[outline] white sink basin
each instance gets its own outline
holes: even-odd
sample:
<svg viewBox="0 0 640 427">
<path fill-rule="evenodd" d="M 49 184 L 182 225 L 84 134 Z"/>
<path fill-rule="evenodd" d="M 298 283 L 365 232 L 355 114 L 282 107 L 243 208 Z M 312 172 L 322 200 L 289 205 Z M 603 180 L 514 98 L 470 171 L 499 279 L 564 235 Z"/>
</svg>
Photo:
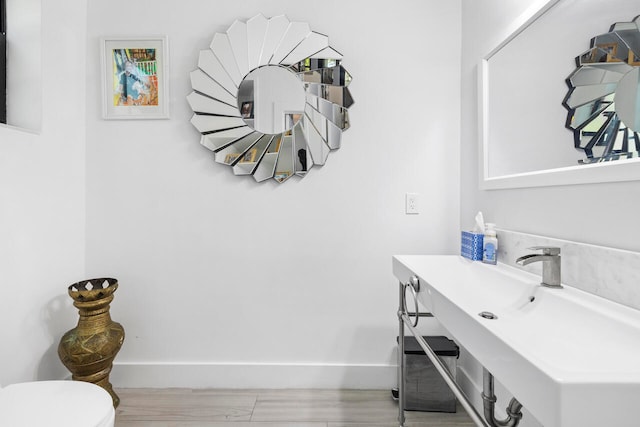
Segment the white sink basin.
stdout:
<svg viewBox="0 0 640 427">
<path fill-rule="evenodd" d="M 421 288 L 417 298 L 467 350 L 485 367 L 546 427 L 578 427 L 639 426 L 637 408 L 640 404 L 640 311 L 635 310 L 565 285 L 563 289 L 552 289 L 540 286 L 540 277 L 505 265 L 489 265 L 471 261 L 459 256 L 414 256 L 393 257 L 393 273 L 400 281 L 405 282 L 413 275 L 419 276 Z M 497 319 L 487 319 L 478 315 L 485 311 L 495 314 Z"/>
</svg>

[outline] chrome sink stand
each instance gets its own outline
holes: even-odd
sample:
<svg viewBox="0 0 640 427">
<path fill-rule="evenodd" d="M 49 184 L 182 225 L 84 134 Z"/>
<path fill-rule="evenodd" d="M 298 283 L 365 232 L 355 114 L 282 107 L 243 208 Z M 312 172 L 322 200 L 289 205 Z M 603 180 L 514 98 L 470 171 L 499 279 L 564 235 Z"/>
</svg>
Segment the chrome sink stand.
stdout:
<svg viewBox="0 0 640 427">
<path fill-rule="evenodd" d="M 406 401 L 404 386 L 404 379 L 406 372 L 404 360 L 404 347 L 405 325 L 416 339 L 419 345 L 423 349 L 437 371 L 442 377 L 475 424 L 481 427 L 516 427 L 522 416 L 520 410 L 522 406 L 514 397 L 507 410 L 509 417 L 505 420 L 497 420 L 494 415 L 495 396 L 493 392 L 493 377 L 488 371 L 484 369 L 483 382 L 483 399 L 485 403 L 484 410 L 487 415 L 488 422 L 478 413 L 460 387 L 455 381 L 447 368 L 429 345 L 415 329 L 420 317 L 434 317 L 431 313 L 420 313 L 418 307 L 417 294 L 420 290 L 420 283 L 418 277 L 414 276 L 406 283 L 399 282 L 399 305 L 397 313 L 399 322 L 398 343 L 398 389 L 399 393 L 398 406 L 399 413 L 398 417 L 399 427 L 405 427 L 405 418 L 404 409 Z M 415 312 L 408 312 L 406 293 L 408 288 L 414 297 Z M 410 317 L 416 318 L 413 322 Z"/>
</svg>

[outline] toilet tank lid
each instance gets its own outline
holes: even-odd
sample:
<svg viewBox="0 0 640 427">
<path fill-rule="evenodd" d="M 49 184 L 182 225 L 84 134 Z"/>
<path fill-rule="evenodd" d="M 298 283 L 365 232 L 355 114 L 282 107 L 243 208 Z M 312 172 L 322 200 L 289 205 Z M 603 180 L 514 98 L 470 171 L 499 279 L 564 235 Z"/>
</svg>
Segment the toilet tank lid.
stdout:
<svg viewBox="0 0 640 427">
<path fill-rule="evenodd" d="M 105 420 L 112 418 L 114 413 L 113 402 L 108 392 L 94 384 L 77 381 L 42 381 L 13 384 L 0 390 L 0 425 L 9 425 L 15 427 L 30 427 L 40 425 L 44 425 L 52 427 L 89 427 L 105 425 Z"/>
</svg>

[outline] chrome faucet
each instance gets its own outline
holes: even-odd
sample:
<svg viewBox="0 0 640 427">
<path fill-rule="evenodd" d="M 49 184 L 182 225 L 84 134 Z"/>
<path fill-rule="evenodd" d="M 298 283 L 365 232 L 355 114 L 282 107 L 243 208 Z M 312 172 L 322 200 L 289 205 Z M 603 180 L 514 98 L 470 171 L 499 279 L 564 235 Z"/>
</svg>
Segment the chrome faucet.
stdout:
<svg viewBox="0 0 640 427">
<path fill-rule="evenodd" d="M 536 262 L 543 262 L 543 267 L 542 280 L 541 285 L 553 288 L 562 288 L 561 281 L 561 263 L 560 248 L 554 247 L 535 246 L 527 249 L 536 250 L 542 250 L 542 254 L 530 254 L 520 257 L 516 260 L 516 264 L 523 266 Z"/>
</svg>

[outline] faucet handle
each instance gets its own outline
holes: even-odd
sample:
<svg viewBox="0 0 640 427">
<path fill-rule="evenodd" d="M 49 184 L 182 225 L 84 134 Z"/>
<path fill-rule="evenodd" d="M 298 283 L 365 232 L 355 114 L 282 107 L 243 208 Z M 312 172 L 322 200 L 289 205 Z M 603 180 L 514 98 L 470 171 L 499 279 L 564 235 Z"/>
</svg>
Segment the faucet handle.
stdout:
<svg viewBox="0 0 640 427">
<path fill-rule="evenodd" d="M 559 255 L 561 251 L 561 248 L 557 247 L 549 246 L 533 246 L 526 249 L 535 250 L 542 250 L 543 255 L 547 255 L 554 256 Z"/>
</svg>

